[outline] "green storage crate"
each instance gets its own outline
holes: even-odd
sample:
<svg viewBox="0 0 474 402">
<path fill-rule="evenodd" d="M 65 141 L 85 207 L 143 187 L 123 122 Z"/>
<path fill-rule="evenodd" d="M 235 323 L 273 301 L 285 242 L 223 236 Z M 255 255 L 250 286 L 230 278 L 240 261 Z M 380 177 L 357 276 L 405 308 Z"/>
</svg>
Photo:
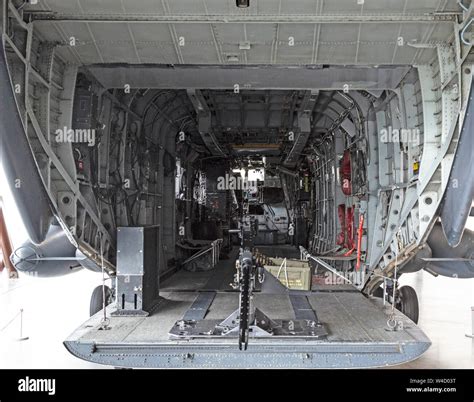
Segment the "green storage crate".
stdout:
<svg viewBox="0 0 474 402">
<path fill-rule="evenodd" d="M 307 261 L 293 260 L 287 260 L 288 284 L 288 288 L 298 290 L 311 290 L 311 268 Z M 270 258 L 275 265 L 264 265 L 266 270 L 276 277 L 279 270 L 280 271 L 279 278 L 277 278 L 283 285 L 287 286 L 284 266 L 281 271 L 280 266 L 284 259 Z"/>
</svg>

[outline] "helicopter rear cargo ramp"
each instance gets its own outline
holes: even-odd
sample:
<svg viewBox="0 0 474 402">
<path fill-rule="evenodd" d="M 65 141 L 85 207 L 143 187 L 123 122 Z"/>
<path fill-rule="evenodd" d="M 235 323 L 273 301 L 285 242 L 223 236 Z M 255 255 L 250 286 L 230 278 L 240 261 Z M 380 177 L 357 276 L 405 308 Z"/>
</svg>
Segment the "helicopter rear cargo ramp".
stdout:
<svg viewBox="0 0 474 402">
<path fill-rule="evenodd" d="M 428 349 L 431 343 L 425 334 L 408 318 L 396 310 L 396 317 L 403 322 L 403 329 L 391 331 L 388 326 L 388 306 L 383 307 L 381 299 L 367 297 L 356 290 L 334 285 L 331 289 L 326 288 L 305 293 L 308 302 L 327 332 L 327 336 L 311 338 L 271 337 L 250 337 L 248 350 L 239 350 L 237 338 L 219 336 L 176 339 L 170 336 L 170 331 L 178 320 L 182 319 L 198 299 L 200 292 L 195 290 L 163 290 L 160 294 L 160 301 L 155 310 L 148 316 L 115 316 L 110 314 L 116 309 L 114 305 L 107 308 L 107 314 L 110 321 L 107 329 L 102 329 L 103 312 L 99 312 L 76 330 L 64 343 L 67 349 L 74 355 L 87 361 L 119 367 L 140 368 L 364 368 L 396 365 L 416 359 Z M 254 293 L 254 305 L 270 317 L 285 320 L 295 320 L 295 310 L 288 294 L 281 295 Z M 239 292 L 217 290 L 207 304 L 204 321 L 225 319 L 234 311 L 239 301 Z"/>
</svg>

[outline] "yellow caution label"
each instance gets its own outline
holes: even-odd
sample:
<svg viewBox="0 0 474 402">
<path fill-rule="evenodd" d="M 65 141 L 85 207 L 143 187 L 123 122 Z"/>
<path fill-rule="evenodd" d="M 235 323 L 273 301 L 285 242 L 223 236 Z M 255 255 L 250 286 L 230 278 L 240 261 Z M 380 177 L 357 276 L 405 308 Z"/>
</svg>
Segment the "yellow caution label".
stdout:
<svg viewBox="0 0 474 402">
<path fill-rule="evenodd" d="M 419 167 L 420 163 L 417 161 L 413 163 L 413 169 L 414 173 L 418 173 L 419 169 Z"/>
</svg>

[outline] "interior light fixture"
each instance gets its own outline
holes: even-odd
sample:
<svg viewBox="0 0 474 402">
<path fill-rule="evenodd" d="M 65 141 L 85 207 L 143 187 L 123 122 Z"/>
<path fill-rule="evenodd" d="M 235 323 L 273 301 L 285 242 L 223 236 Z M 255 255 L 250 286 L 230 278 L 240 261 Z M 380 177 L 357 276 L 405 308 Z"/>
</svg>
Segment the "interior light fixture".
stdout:
<svg viewBox="0 0 474 402">
<path fill-rule="evenodd" d="M 236 6 L 240 8 L 245 8 L 249 7 L 250 0 L 236 0 Z"/>
</svg>

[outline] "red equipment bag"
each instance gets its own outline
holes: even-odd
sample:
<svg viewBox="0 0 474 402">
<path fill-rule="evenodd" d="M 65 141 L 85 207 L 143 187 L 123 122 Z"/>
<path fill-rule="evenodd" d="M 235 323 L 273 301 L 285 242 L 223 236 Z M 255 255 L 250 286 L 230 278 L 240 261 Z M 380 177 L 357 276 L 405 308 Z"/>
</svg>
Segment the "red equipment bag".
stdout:
<svg viewBox="0 0 474 402">
<path fill-rule="evenodd" d="M 340 168 L 341 182 L 342 192 L 346 195 L 352 195 L 351 174 L 351 155 L 349 150 L 345 150 L 342 158 L 340 164 Z"/>
<path fill-rule="evenodd" d="M 346 210 L 346 225 L 347 237 L 346 248 L 350 249 L 351 250 L 355 248 L 354 235 L 354 211 L 353 207 L 348 207 Z"/>
<path fill-rule="evenodd" d="M 337 238 L 336 244 L 340 246 L 344 246 L 345 242 L 345 232 L 346 228 L 345 221 L 345 204 L 342 204 L 338 205 L 338 215 L 340 222 L 341 226 L 341 230 L 338 235 Z"/>
</svg>

